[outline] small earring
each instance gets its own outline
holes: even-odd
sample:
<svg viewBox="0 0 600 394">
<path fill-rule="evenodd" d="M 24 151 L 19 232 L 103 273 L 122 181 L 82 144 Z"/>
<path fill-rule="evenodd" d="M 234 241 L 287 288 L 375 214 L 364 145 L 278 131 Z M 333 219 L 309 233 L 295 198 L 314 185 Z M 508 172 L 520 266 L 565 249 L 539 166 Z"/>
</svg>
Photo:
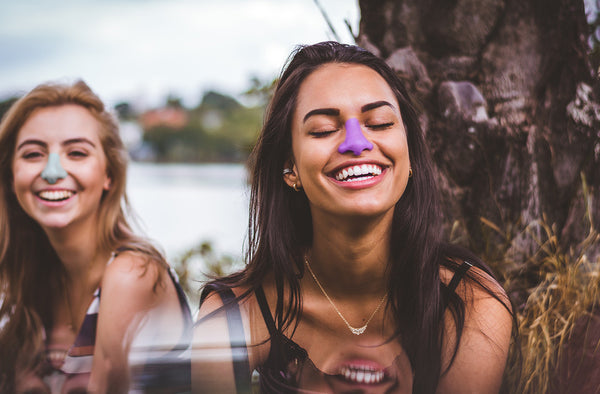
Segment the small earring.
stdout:
<svg viewBox="0 0 600 394">
<path fill-rule="evenodd" d="M 298 192 L 301 190 L 301 187 L 300 187 L 295 183 L 294 182 L 292 186 L 295 191 Z"/>
<path fill-rule="evenodd" d="M 409 167 L 409 171 L 408 175 L 410 179 L 413 175 L 413 172 L 412 167 Z"/>
<path fill-rule="evenodd" d="M 283 169 L 283 175 L 289 174 L 292 173 L 292 169 L 288 168 L 284 168 L 286 169 Z"/>
</svg>

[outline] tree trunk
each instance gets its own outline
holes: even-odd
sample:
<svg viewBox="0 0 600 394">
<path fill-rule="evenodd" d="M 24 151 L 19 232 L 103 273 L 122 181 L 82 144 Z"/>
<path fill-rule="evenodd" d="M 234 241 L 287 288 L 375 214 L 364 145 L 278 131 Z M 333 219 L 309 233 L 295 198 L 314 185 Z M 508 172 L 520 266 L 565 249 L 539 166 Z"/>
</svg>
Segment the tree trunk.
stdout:
<svg viewBox="0 0 600 394">
<path fill-rule="evenodd" d="M 439 183 L 444 203 L 445 223 L 449 236 L 462 241 L 474 251 L 491 260 L 509 256 L 513 261 L 522 262 L 539 250 L 539 243 L 550 239 L 549 228 L 564 250 L 580 246 L 593 225 L 600 226 L 600 113 L 598 84 L 588 59 L 588 28 L 582 0 L 360 0 L 361 19 L 358 43 L 384 58 L 397 72 L 406 77 L 423 110 L 422 122 L 439 174 Z M 600 255 L 598 239 L 584 250 L 590 260 Z"/>
</svg>

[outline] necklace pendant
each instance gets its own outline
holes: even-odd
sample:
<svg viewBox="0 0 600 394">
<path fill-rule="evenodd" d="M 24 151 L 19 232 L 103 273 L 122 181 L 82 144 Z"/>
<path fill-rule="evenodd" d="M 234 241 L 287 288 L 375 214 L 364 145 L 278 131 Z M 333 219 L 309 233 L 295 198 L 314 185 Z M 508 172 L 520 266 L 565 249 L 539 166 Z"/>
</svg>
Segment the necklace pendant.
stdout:
<svg viewBox="0 0 600 394">
<path fill-rule="evenodd" d="M 308 258 L 305 257 L 305 262 L 308 269 L 315 282 L 323 294 L 329 302 L 333 308 L 344 322 L 350 331 L 355 335 L 360 335 L 364 333 L 368 325 L 380 308 L 387 297 L 387 293 L 382 297 L 378 305 L 370 316 L 367 320 L 365 325 L 361 327 L 357 328 L 352 327 L 336 306 L 323 287 L 313 272 L 309 263 Z"/>
<path fill-rule="evenodd" d="M 349 327 L 352 333 L 356 335 L 360 335 L 364 333 L 367 327 L 367 325 L 365 325 L 359 328 L 355 328 L 350 326 Z"/>
</svg>

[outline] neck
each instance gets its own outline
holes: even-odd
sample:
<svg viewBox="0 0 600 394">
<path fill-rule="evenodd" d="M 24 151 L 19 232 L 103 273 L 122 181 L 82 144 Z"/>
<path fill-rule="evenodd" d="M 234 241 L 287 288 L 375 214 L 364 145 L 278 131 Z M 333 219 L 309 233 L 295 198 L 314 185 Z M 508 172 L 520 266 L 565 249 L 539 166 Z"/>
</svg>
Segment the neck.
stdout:
<svg viewBox="0 0 600 394">
<path fill-rule="evenodd" d="M 323 215 L 313 215 L 313 243 L 308 258 L 315 274 L 323 285 L 332 295 L 345 293 L 381 295 L 387 284 L 385 273 L 390 256 L 390 248 L 391 224 L 392 214 L 379 217 L 364 219 L 365 218 L 334 219 L 328 218 Z"/>
<path fill-rule="evenodd" d="M 110 256 L 111 251 L 102 249 L 99 244 L 98 239 L 98 234 L 95 226 L 82 229 L 81 226 L 70 226 L 67 228 L 46 230 L 46 233 L 52 246 L 60 260 L 65 270 L 67 284 L 70 285 L 80 284 L 85 287 L 89 285 L 97 285 L 98 279 L 105 268 L 106 262 Z"/>
<path fill-rule="evenodd" d="M 99 245 L 95 231 L 77 231 L 71 228 L 58 231 L 47 231 L 50 242 L 54 249 L 64 268 L 64 278 L 63 287 L 57 290 L 62 294 L 57 298 L 56 315 L 64 317 L 56 317 L 70 326 L 70 332 L 77 333 L 81 325 L 95 289 L 100 285 L 111 251 L 103 250 Z"/>
</svg>

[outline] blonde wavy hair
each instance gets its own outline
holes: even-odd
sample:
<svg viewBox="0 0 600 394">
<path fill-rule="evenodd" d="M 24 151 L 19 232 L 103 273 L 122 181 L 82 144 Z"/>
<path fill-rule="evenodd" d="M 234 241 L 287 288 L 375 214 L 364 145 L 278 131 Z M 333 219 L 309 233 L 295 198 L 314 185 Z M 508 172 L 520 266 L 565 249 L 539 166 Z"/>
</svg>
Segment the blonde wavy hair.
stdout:
<svg viewBox="0 0 600 394">
<path fill-rule="evenodd" d="M 40 85 L 14 103 L 0 122 L 0 388 L 1 392 L 13 391 L 15 364 L 27 364 L 22 358 L 24 349 L 33 354 L 31 348 L 43 349 L 43 343 L 39 343 L 44 329 L 52 326 L 52 305 L 63 279 L 63 267 L 41 227 L 22 210 L 13 191 L 12 165 L 16 141 L 19 131 L 30 116 L 38 109 L 73 104 L 83 107 L 98 121 L 100 141 L 106 158 L 107 173 L 111 180 L 111 188 L 103 193 L 99 209 L 99 247 L 103 250 L 114 250 L 118 248 L 133 250 L 147 256 L 149 261 L 167 266 L 163 256 L 145 239 L 134 234 L 125 216 L 130 209 L 126 193 L 127 152 L 120 137 L 117 121 L 106 109 L 102 101 L 82 80 L 70 84 L 57 84 L 49 83 Z M 39 356 L 32 356 L 31 360 L 39 360 Z"/>
</svg>

